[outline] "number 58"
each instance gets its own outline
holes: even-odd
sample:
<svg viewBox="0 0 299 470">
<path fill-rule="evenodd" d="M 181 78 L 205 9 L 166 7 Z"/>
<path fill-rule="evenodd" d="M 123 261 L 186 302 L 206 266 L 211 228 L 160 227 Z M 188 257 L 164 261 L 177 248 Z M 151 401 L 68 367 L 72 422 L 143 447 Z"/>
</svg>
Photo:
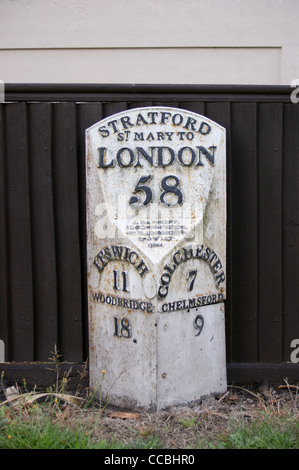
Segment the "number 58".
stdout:
<svg viewBox="0 0 299 470">
<path fill-rule="evenodd" d="M 173 207 L 181 204 L 183 200 L 183 193 L 179 187 L 180 181 L 176 176 L 172 175 L 168 175 L 161 180 L 161 189 L 163 190 L 160 195 L 159 199 L 162 204 L 168 207 Z M 153 175 L 149 175 L 147 176 L 142 176 L 138 181 L 133 192 L 133 195 L 139 191 L 143 191 L 145 195 L 145 199 L 141 202 L 140 198 L 135 195 L 130 197 L 129 204 L 137 208 L 145 206 L 151 202 L 153 197 L 153 193 L 151 188 L 144 184 L 150 181 Z M 166 201 L 165 196 L 169 193 L 173 193 L 177 198 L 176 202 L 172 203 Z M 170 184 L 168 180 L 173 180 L 176 182 L 174 184 Z"/>
</svg>

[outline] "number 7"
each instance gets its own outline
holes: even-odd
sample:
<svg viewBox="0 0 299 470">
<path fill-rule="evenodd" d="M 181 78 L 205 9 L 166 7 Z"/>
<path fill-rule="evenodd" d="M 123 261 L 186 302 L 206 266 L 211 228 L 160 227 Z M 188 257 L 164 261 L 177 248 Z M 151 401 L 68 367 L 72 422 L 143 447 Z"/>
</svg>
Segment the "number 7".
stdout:
<svg viewBox="0 0 299 470">
<path fill-rule="evenodd" d="M 190 280 L 190 285 L 189 283 L 188 290 L 191 291 L 192 291 L 194 286 L 194 282 L 197 274 L 197 268 L 196 270 L 192 270 L 188 271 L 188 280 Z"/>
</svg>

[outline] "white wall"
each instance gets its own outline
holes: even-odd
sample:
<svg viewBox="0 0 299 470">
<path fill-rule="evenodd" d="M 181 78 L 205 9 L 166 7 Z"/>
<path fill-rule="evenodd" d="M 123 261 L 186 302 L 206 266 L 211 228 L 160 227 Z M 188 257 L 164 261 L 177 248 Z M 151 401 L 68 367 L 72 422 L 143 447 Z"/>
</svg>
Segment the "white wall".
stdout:
<svg viewBox="0 0 299 470">
<path fill-rule="evenodd" d="M 259 84 L 289 84 L 294 79 L 299 79 L 299 36 L 298 32 L 299 0 L 18 0 L 0 0 L 0 77 L 4 82 L 85 83 L 126 83 Z"/>
</svg>

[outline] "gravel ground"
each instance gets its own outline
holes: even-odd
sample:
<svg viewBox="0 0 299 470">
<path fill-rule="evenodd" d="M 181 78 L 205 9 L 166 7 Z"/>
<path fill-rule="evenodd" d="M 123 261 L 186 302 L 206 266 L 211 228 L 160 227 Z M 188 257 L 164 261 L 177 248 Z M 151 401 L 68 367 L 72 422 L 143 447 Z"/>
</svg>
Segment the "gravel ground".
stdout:
<svg viewBox="0 0 299 470">
<path fill-rule="evenodd" d="M 138 410 L 123 410 L 114 408 L 108 405 L 104 406 L 93 400 L 87 405 L 85 399 L 88 394 L 88 389 L 83 389 L 77 397 L 73 395 L 64 393 L 52 393 L 51 419 L 64 426 L 72 427 L 77 430 L 79 425 L 94 440 L 106 440 L 107 442 L 122 443 L 129 448 L 135 448 L 137 443 L 141 447 L 168 449 L 196 449 L 200 444 L 206 447 L 218 443 L 220 438 L 230 432 L 234 424 L 249 423 L 257 419 L 264 419 L 270 415 L 280 418 L 283 424 L 283 418 L 291 416 L 299 421 L 299 385 L 289 385 L 286 380 L 284 384 L 274 387 L 266 383 L 259 385 L 242 386 L 229 385 L 226 393 L 220 396 L 203 398 L 200 402 L 187 406 L 175 406 L 159 412 L 150 412 Z M 25 419 L 29 418 L 28 407 L 32 406 L 38 401 L 43 401 L 50 393 L 30 394 L 22 393 L 21 389 L 13 387 L 2 390 L 1 399 L 3 404 L 5 400 L 8 407 L 22 406 Z M 8 392 L 13 394 L 7 401 Z"/>
<path fill-rule="evenodd" d="M 80 416 L 81 422 L 91 429 L 91 433 L 95 439 L 106 439 L 107 441 L 122 442 L 129 446 L 142 440 L 155 442 L 158 438 L 162 449 L 188 449 L 198 447 L 198 443 L 212 443 L 217 441 L 220 435 L 224 435 L 230 430 L 233 423 L 249 422 L 266 414 L 284 417 L 290 414 L 299 420 L 299 401 L 298 397 L 299 387 L 294 385 L 283 385 L 273 388 L 266 383 L 259 386 L 229 386 L 227 392 L 221 396 L 202 399 L 199 403 L 188 406 L 172 407 L 164 411 L 150 413 L 143 411 L 135 411 L 117 410 L 107 407 L 100 411 L 87 408 Z"/>
</svg>

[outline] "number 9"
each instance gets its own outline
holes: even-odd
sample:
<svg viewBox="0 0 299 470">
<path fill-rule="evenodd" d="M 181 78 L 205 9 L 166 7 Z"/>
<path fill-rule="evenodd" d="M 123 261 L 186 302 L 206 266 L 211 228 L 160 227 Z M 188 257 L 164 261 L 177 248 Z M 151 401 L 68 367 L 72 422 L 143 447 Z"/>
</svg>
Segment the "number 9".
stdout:
<svg viewBox="0 0 299 470">
<path fill-rule="evenodd" d="M 197 315 L 193 322 L 193 325 L 196 330 L 198 330 L 198 331 L 195 336 L 199 336 L 203 328 L 204 324 L 204 319 L 201 315 Z"/>
</svg>

